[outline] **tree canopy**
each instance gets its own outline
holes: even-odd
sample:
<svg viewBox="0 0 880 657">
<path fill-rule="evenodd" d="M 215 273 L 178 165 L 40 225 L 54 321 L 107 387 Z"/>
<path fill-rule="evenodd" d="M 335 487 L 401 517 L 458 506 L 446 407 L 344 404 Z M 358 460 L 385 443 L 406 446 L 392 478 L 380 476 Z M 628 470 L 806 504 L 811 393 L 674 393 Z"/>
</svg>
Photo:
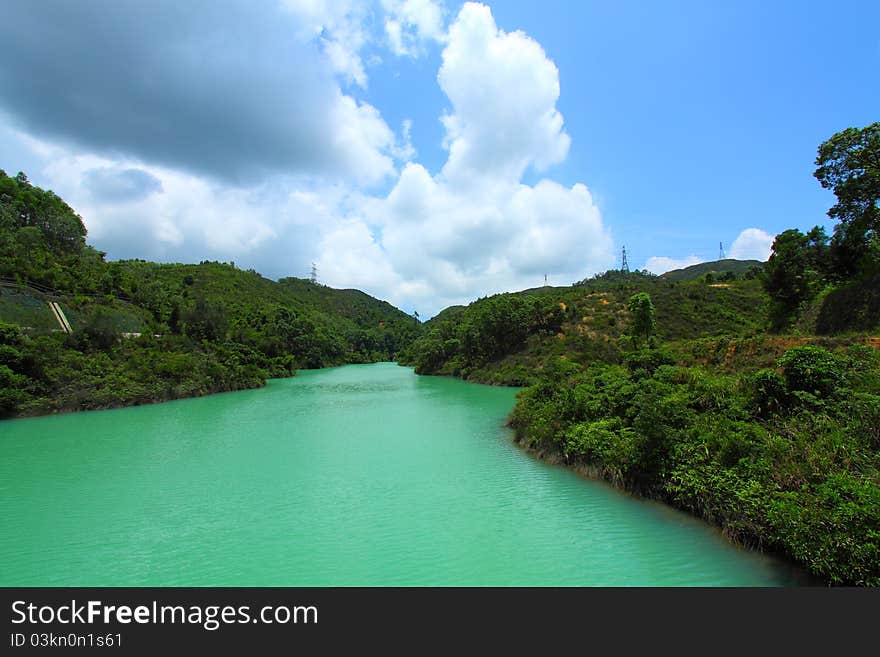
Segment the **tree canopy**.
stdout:
<svg viewBox="0 0 880 657">
<path fill-rule="evenodd" d="M 644 292 L 640 292 L 631 296 L 628 303 L 628 308 L 633 316 L 633 334 L 637 336 L 642 337 L 647 341 L 650 339 L 656 327 L 654 315 L 654 306 L 650 296 Z"/>
<path fill-rule="evenodd" d="M 777 235 L 773 243 L 771 255 L 764 267 L 763 280 L 765 288 L 774 301 L 771 313 L 771 322 L 777 329 L 788 323 L 802 304 L 813 299 L 820 289 L 827 267 L 828 237 L 823 228 L 816 226 L 806 234 L 797 229 L 787 230 Z"/>
<path fill-rule="evenodd" d="M 833 271 L 838 278 L 846 279 L 858 274 L 876 272 L 880 267 L 880 121 L 863 128 L 848 128 L 837 133 L 819 146 L 814 175 L 823 187 L 832 191 L 837 198 L 837 203 L 829 209 L 828 215 L 838 221 L 831 244 Z"/>
</svg>

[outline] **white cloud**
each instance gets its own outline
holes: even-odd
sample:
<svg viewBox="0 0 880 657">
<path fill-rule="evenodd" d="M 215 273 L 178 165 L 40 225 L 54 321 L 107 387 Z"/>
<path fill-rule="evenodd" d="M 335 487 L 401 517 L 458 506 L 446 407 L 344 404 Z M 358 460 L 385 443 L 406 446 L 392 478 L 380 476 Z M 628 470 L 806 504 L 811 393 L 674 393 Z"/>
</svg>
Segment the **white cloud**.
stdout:
<svg viewBox="0 0 880 657">
<path fill-rule="evenodd" d="M 475 176 L 494 175 L 518 181 L 529 165 L 540 171 L 565 159 L 571 140 L 563 129 L 563 117 L 555 107 L 560 91 L 557 68 L 538 43 L 521 31 L 507 33 L 497 27 L 488 6 L 467 2 L 451 26 L 438 77 L 439 84 L 452 103 L 452 113 L 443 117 L 449 156 L 443 172 L 448 179 L 462 182 Z"/>
<path fill-rule="evenodd" d="M 83 215 L 93 243 L 114 258 L 140 257 L 165 261 L 233 260 L 242 268 L 252 267 L 271 277 L 307 275 L 310 262 L 318 263 L 320 281 L 334 286 L 358 288 L 427 317 L 450 304 L 464 303 L 483 295 L 541 285 L 546 273 L 551 284 L 567 284 L 613 265 L 613 243 L 589 190 L 582 184 L 564 186 L 547 178 L 528 186 L 521 179 L 528 167 L 539 170 L 565 158 L 570 143 L 555 105 L 559 95 L 558 71 L 539 44 L 523 33 L 498 30 L 488 6 L 465 4 L 446 35 L 437 36 L 437 21 L 411 13 L 431 3 L 390 3 L 415 33 L 446 43 L 438 81 L 451 102 L 451 112 L 443 117 L 449 153 L 447 164 L 434 175 L 416 161 L 410 137 L 411 121 L 404 121 L 396 136 L 377 110 L 334 87 L 325 121 L 333 128 L 322 149 L 339 155 L 340 167 L 350 173 L 343 183 L 317 166 L 303 173 L 276 172 L 251 187 L 231 187 L 205 175 L 164 164 L 148 156 L 101 154 L 16 133 L 17 148 L 41 161 L 35 183 L 52 187 Z M 311 37 L 333 41 L 346 30 L 361 29 L 346 24 L 361 10 L 351 2 L 287 2 Z M 395 175 L 399 177 L 386 195 L 369 195 L 361 186 Z M 117 193 L 102 193 L 94 187 L 101 179 L 115 184 Z M 398 175 L 394 160 L 406 162 Z"/>
<path fill-rule="evenodd" d="M 429 40 L 439 42 L 445 39 L 443 20 L 444 12 L 443 4 L 428 0 L 382 0 L 382 6 L 386 13 L 385 25 L 385 33 L 392 51 L 397 55 L 415 57 L 422 53 L 422 43 Z"/>
<path fill-rule="evenodd" d="M 613 243 L 590 193 L 582 183 L 568 188 L 545 178 L 532 187 L 520 181 L 529 165 L 539 169 L 564 159 L 570 143 L 555 105 L 559 95 L 558 71 L 539 44 L 521 32 L 507 33 L 497 28 L 488 6 L 466 3 L 449 29 L 438 81 L 452 103 L 452 112 L 443 117 L 450 157 L 440 173 L 434 177 L 420 163 L 406 163 L 395 186 L 385 198 L 359 197 L 348 224 L 324 238 L 319 259 L 332 285 L 356 285 L 366 278 L 385 291 L 392 302 L 430 315 L 449 304 L 466 302 L 483 295 L 541 285 L 545 273 L 553 284 L 567 284 L 613 265 Z"/>
<path fill-rule="evenodd" d="M 281 6 L 297 17 L 301 24 L 298 36 L 305 40 L 315 40 L 320 44 L 333 70 L 349 82 L 365 88 L 367 84 L 367 78 L 360 52 L 369 39 L 369 34 L 364 27 L 367 10 L 367 6 L 363 3 L 352 0 L 281 0 Z"/>
<path fill-rule="evenodd" d="M 402 281 L 399 275 L 395 272 L 382 248 L 364 222 L 356 218 L 351 218 L 340 223 L 333 229 L 324 235 L 319 245 L 319 255 L 317 261 L 322 282 L 333 286 L 392 291 L 399 287 Z"/>
<path fill-rule="evenodd" d="M 550 284 L 567 284 L 613 265 L 613 242 L 586 187 L 578 184 L 569 189 L 547 179 L 534 186 L 498 181 L 483 187 L 458 189 L 441 179 L 432 177 L 420 164 L 408 164 L 405 168 L 397 184 L 385 199 L 370 199 L 360 205 L 359 229 L 345 231 L 346 249 L 364 256 L 359 268 L 331 266 L 333 285 L 356 286 L 361 279 L 378 276 L 393 303 L 419 308 L 425 317 L 452 303 L 462 303 L 487 294 L 542 285 L 544 273 L 549 275 Z M 340 239 L 324 242 L 319 262 L 326 263 L 351 259 L 339 253 Z M 366 226 L 375 225 L 378 238 Z M 388 262 L 392 271 L 382 268 Z"/>
<path fill-rule="evenodd" d="M 770 256 L 772 244 L 774 240 L 774 236 L 758 228 L 747 228 L 740 233 L 733 243 L 727 256 L 734 259 L 745 260 L 752 259 L 762 261 L 766 261 Z"/>
<path fill-rule="evenodd" d="M 377 182 L 394 172 L 392 159 L 388 156 L 395 151 L 395 135 L 387 125 L 376 108 L 366 103 L 360 103 L 350 96 L 337 92 L 337 100 L 331 113 L 330 121 L 336 126 L 328 145 L 343 156 L 347 170 L 351 171 L 358 182 L 365 183 Z"/>
<path fill-rule="evenodd" d="M 658 275 L 674 270 L 683 268 L 704 262 L 704 260 L 695 255 L 691 255 L 684 258 L 674 258 L 663 256 L 654 256 L 649 258 L 644 265 L 643 269 Z"/>
<path fill-rule="evenodd" d="M 408 162 L 415 158 L 417 153 L 412 143 L 411 134 L 412 120 L 406 119 L 402 121 L 400 134 L 396 142 L 391 151 L 396 160 L 404 162 Z"/>
</svg>

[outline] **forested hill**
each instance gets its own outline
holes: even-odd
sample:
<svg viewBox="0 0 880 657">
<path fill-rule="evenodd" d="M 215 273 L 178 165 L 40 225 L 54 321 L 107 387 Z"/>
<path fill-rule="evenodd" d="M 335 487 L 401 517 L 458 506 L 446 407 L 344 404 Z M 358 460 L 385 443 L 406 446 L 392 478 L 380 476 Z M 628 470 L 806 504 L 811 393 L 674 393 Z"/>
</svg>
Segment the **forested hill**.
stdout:
<svg viewBox="0 0 880 657">
<path fill-rule="evenodd" d="M 629 346 L 631 314 L 627 306 L 629 297 L 638 291 L 650 293 L 656 310 L 657 340 L 677 342 L 711 337 L 755 335 L 765 326 L 769 300 L 758 279 L 733 276 L 724 282 L 693 281 L 678 283 L 641 272 L 611 271 L 572 286 L 535 288 L 518 293 L 508 293 L 478 300 L 468 306 L 447 309 L 424 324 L 423 334 L 402 354 L 402 361 L 415 366 L 418 373 L 450 374 L 485 383 L 521 385 L 535 381 L 547 364 L 560 357 L 586 365 L 595 361 L 618 363 Z"/>
<path fill-rule="evenodd" d="M 137 260 L 106 262 L 103 254 L 87 244 L 83 220 L 57 195 L 32 185 L 24 174 L 11 177 L 0 171 L 0 415 L 31 414 L 142 403 L 262 385 L 267 377 L 292 375 L 297 368 L 392 360 L 421 330 L 417 321 L 389 304 L 356 290 L 338 290 L 299 279 L 271 280 L 226 263 L 162 264 Z M 48 304 L 55 301 L 71 325 L 72 333 L 64 334 Z"/>
<path fill-rule="evenodd" d="M 728 278 L 734 278 L 747 276 L 754 278 L 764 265 L 760 261 L 752 260 L 723 259 L 715 261 L 701 263 L 679 269 L 669 271 L 661 275 L 663 279 L 671 281 L 693 281 L 705 278 L 708 274 L 713 279 L 722 281 Z"/>
</svg>

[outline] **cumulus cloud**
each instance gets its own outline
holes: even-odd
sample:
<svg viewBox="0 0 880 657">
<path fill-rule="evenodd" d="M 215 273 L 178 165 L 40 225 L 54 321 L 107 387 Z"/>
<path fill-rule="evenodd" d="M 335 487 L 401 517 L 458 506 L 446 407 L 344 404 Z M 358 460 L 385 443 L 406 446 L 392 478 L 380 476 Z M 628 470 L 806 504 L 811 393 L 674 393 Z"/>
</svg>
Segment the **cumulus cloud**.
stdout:
<svg viewBox="0 0 880 657">
<path fill-rule="evenodd" d="M 382 5 L 386 15 L 384 27 L 392 52 L 400 56 L 417 56 L 423 53 L 422 43 L 426 41 L 443 41 L 445 37 L 443 18 L 445 12 L 442 4 L 429 0 L 382 0 Z"/>
<path fill-rule="evenodd" d="M 396 139 L 375 108 L 342 93 L 332 73 L 347 69 L 356 80 L 362 72 L 333 46 L 346 43 L 358 48 L 358 36 L 345 20 L 330 21 L 337 36 L 328 41 L 323 57 L 307 39 L 317 24 L 307 21 L 305 12 L 283 11 L 276 5 L 239 1 L 219 3 L 209 1 L 128 3 L 46 1 L 37 3 L 15 0 L 4 4 L 4 20 L 0 22 L 0 58 L 9 64 L 0 67 L 0 104 L 22 130 L 48 139 L 61 140 L 104 155 L 121 155 L 237 182 L 258 181 L 276 172 L 298 172 L 370 183 L 394 172 L 390 151 Z M 312 3 L 334 7 L 339 3 Z"/>
<path fill-rule="evenodd" d="M 388 263 L 392 267 L 369 272 L 393 291 L 392 300 L 430 314 L 451 303 L 460 303 L 482 295 L 540 285 L 546 273 L 551 283 L 566 284 L 613 265 L 613 242 L 587 187 L 580 183 L 567 188 L 547 178 L 530 187 L 520 181 L 529 165 L 539 169 L 564 158 L 570 144 L 555 104 L 559 94 L 558 70 L 537 42 L 521 32 L 508 34 L 497 27 L 488 6 L 466 3 L 448 30 L 438 81 L 452 103 L 452 112 L 443 117 L 450 157 L 440 173 L 433 176 L 421 163 L 407 163 L 387 197 L 361 199 L 357 214 L 343 232 L 324 242 L 320 262 L 333 262 L 340 244 L 369 258 L 368 263 Z M 360 275 L 349 267 L 330 268 L 331 284 L 353 285 Z"/>
<path fill-rule="evenodd" d="M 747 228 L 740 233 L 733 243 L 728 254 L 730 258 L 742 260 L 752 259 L 761 261 L 765 261 L 770 257 L 772 244 L 774 240 L 774 236 L 758 228 Z"/>
<path fill-rule="evenodd" d="M 363 87 L 367 86 L 367 77 L 360 51 L 370 39 L 368 31 L 364 29 L 364 23 L 367 12 L 367 4 L 353 0 L 282 0 L 281 5 L 284 9 L 298 19 L 298 34 L 302 40 L 316 40 L 320 45 L 334 71 L 344 77 L 347 82 Z"/>
<path fill-rule="evenodd" d="M 344 92 L 334 77 L 360 74 L 328 59 L 328 47 L 348 30 L 359 30 L 356 3 L 289 0 L 280 14 L 273 7 L 175 4 L 151 14 L 151 5 L 108 5 L 104 22 L 97 20 L 97 4 L 58 5 L 68 31 L 82 31 L 76 39 L 61 38 L 53 61 L 10 29 L 0 27 L 0 56 L 18 52 L 26 75 L 0 71 L 2 103 L 18 122 L 19 130 L 4 129 L 0 140 L 41 161 L 41 177 L 83 216 L 93 243 L 114 258 L 138 257 L 166 261 L 230 260 L 269 276 L 307 275 L 311 261 L 317 261 L 320 281 L 338 287 L 357 287 L 427 317 L 446 306 L 488 294 L 540 285 L 546 273 L 551 284 L 567 284 L 613 265 L 613 242 L 590 192 L 584 184 L 565 186 L 547 178 L 529 186 L 521 181 L 528 168 L 539 171 L 565 158 L 570 143 L 555 105 L 559 96 L 558 70 L 538 43 L 523 33 L 499 30 L 488 7 L 466 3 L 445 33 L 439 34 L 432 3 L 386 2 L 390 16 L 421 39 L 432 38 L 445 44 L 438 79 L 451 104 L 443 118 L 449 161 L 434 174 L 416 161 L 407 119 L 396 136 L 377 109 Z M 386 194 L 369 193 L 364 185 L 389 174 L 398 176 Z M 12 5 L 19 18 L 38 19 L 42 5 Z M 45 98 L 58 85 L 55 108 L 35 108 Z M 294 66 L 277 66 L 287 57 L 303 57 Z M 25 90 L 25 80 L 46 82 Z M 229 185 L 229 180 L 249 179 L 249 184 Z M 130 44 L 132 30 L 144 44 Z M 405 164 L 394 174 L 394 160 Z M 9 99 L 19 89 L 25 98 Z M 157 16 L 171 25 L 156 25 Z"/>
<path fill-rule="evenodd" d="M 695 255 L 691 255 L 684 258 L 674 258 L 663 256 L 654 256 L 649 258 L 646 262 L 643 268 L 648 271 L 659 275 L 673 270 L 680 269 L 704 262 L 704 260 Z"/>
<path fill-rule="evenodd" d="M 361 239 L 359 247 L 348 241 L 350 249 L 374 254 L 364 263 L 389 262 L 395 275 L 386 279 L 396 291 L 395 301 L 409 305 L 419 304 L 425 312 L 434 312 L 446 305 L 501 291 L 539 286 L 547 273 L 552 283 L 565 284 L 611 265 L 612 242 L 587 187 L 578 184 L 568 188 L 546 179 L 533 186 L 501 182 L 476 190 L 455 188 L 428 173 L 420 164 L 407 164 L 396 186 L 385 199 L 374 199 L 360 205 L 359 232 L 347 231 L 348 240 Z M 320 262 L 332 262 L 339 241 L 326 243 Z M 359 279 L 351 271 L 352 279 L 344 279 L 339 270 L 332 279 L 335 284 L 351 284 Z M 381 242 L 381 254 L 371 244 Z M 432 298 L 424 298 L 425 291 L 431 291 Z M 375 232 L 368 230 L 369 225 L 377 226 Z"/>
<path fill-rule="evenodd" d="M 109 201 L 135 201 L 140 200 L 154 193 L 162 191 L 162 185 L 159 179 L 145 170 L 137 168 L 122 168 L 118 166 L 108 166 L 86 170 L 82 177 L 82 186 L 96 199 L 101 199 Z"/>
<path fill-rule="evenodd" d="M 507 33 L 497 27 L 489 7 L 480 4 L 466 3 L 451 26 L 438 77 L 439 84 L 452 103 L 453 111 L 443 117 L 449 156 L 443 172 L 448 179 L 461 182 L 476 175 L 496 175 L 518 180 L 530 165 L 540 171 L 565 159 L 571 141 L 563 129 L 563 118 L 555 106 L 560 90 L 557 68 L 538 43 L 521 31 Z"/>
</svg>

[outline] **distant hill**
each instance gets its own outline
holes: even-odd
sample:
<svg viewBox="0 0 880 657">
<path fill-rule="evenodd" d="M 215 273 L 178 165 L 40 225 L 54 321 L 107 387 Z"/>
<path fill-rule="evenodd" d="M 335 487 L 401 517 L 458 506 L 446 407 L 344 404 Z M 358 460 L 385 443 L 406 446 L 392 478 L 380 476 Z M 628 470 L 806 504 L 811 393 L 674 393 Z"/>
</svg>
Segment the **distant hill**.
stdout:
<svg viewBox="0 0 880 657">
<path fill-rule="evenodd" d="M 708 285 L 701 280 L 678 282 L 641 274 L 601 276 L 570 286 L 544 287 L 480 299 L 465 307 L 455 306 L 446 309 L 423 325 L 422 335 L 402 352 L 401 362 L 415 366 L 418 373 L 452 375 L 483 383 L 525 385 L 534 381 L 542 369 L 559 357 L 585 365 L 594 362 L 619 362 L 622 352 L 618 341 L 629 329 L 631 318 L 626 305 L 630 296 L 639 291 L 649 292 L 655 307 L 658 339 L 665 342 L 683 341 L 722 336 L 748 335 L 760 331 L 765 326 L 768 299 L 759 281 L 741 278 L 727 283 Z"/>
<path fill-rule="evenodd" d="M 718 276 L 730 272 L 741 278 L 749 270 L 754 267 L 763 268 L 763 263 L 756 260 L 723 259 L 714 261 L 701 263 L 684 268 L 670 271 L 663 274 L 659 278 L 670 281 L 692 281 L 701 279 L 708 273 L 712 273 Z"/>
<path fill-rule="evenodd" d="M 291 298 L 318 311 L 348 319 L 363 328 L 376 327 L 383 323 L 404 322 L 408 325 L 416 323 L 413 318 L 386 301 L 377 299 L 357 289 L 337 289 L 322 285 L 317 285 L 306 279 L 288 277 L 279 279 L 278 284 Z"/>
<path fill-rule="evenodd" d="M 391 360 L 419 334 L 422 326 L 411 316 L 358 290 L 338 290 L 296 278 L 273 281 L 252 270 L 243 270 L 230 263 L 204 261 L 198 264 L 157 263 L 140 260 L 105 262 L 105 254 L 86 244 L 86 227 L 76 212 L 54 193 L 32 185 L 23 172 L 12 178 L 0 170 L 0 417 L 140 404 L 260 386 L 267 378 L 292 375 L 297 369 Z"/>
<path fill-rule="evenodd" d="M 453 305 L 442 310 L 429 320 L 431 322 L 456 319 L 466 310 L 467 306 L 461 305 Z"/>
</svg>

